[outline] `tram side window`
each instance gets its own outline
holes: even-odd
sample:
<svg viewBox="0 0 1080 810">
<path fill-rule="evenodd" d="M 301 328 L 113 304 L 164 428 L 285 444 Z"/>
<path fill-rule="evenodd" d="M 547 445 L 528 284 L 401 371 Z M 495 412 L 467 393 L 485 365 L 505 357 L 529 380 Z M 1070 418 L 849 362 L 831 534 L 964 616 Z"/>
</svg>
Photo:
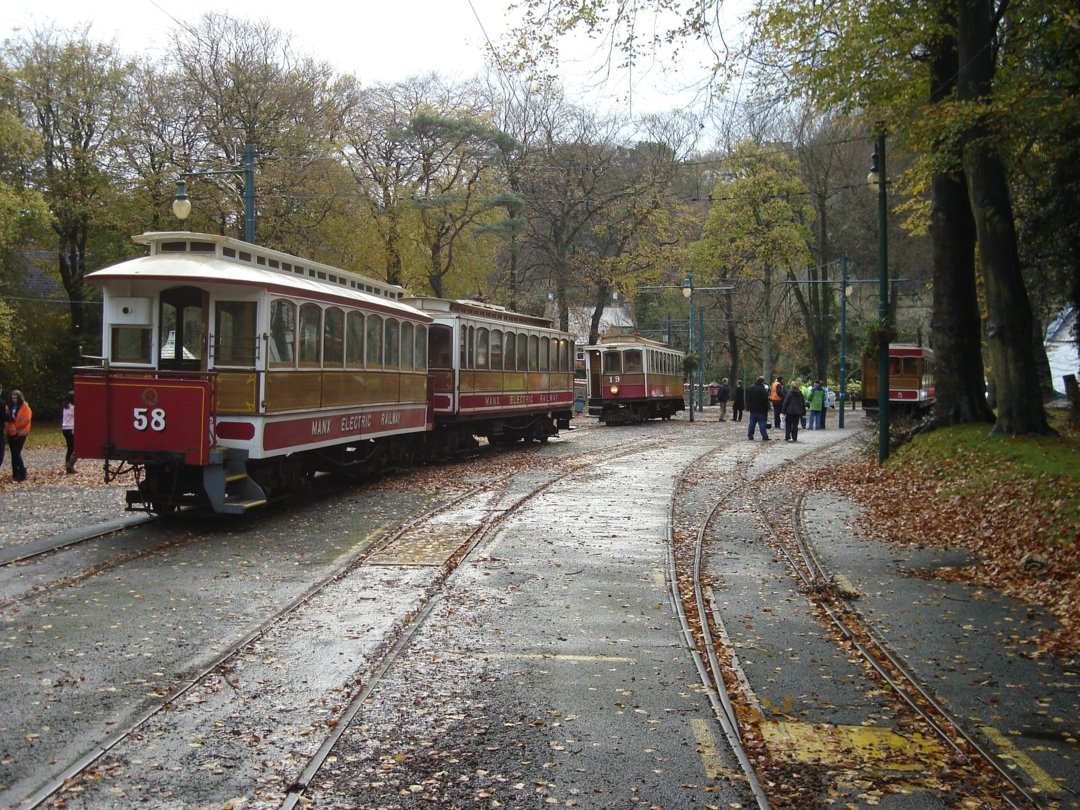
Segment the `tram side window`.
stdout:
<svg viewBox="0 0 1080 810">
<path fill-rule="evenodd" d="M 364 344 L 364 322 L 363 313 L 352 311 L 346 315 L 346 342 L 345 346 L 346 364 L 348 368 L 362 368 L 364 360 L 363 348 Z"/>
<path fill-rule="evenodd" d="M 395 320 L 387 318 L 385 322 L 384 333 L 384 367 L 395 369 L 399 367 L 400 361 L 400 324 Z"/>
<path fill-rule="evenodd" d="M 215 363 L 221 365 L 250 367 L 255 365 L 257 342 L 255 325 L 256 313 L 256 303 L 241 301 L 219 301 L 215 308 L 214 351 Z"/>
<path fill-rule="evenodd" d="M 491 368 L 495 370 L 502 370 L 503 366 L 503 346 L 502 342 L 503 334 L 500 330 L 492 330 L 490 334 L 490 352 Z"/>
<path fill-rule="evenodd" d="M 323 360 L 325 366 L 338 368 L 342 367 L 344 360 L 344 313 L 340 308 L 330 307 L 324 312 L 323 348 Z"/>
<path fill-rule="evenodd" d="M 621 353 L 614 351 L 604 352 L 603 368 L 604 374 L 621 374 L 622 370 Z"/>
<path fill-rule="evenodd" d="M 293 302 L 282 299 L 276 299 L 271 302 L 270 335 L 269 349 L 270 355 L 270 362 L 272 366 L 293 366 L 294 362 L 296 308 Z"/>
<path fill-rule="evenodd" d="M 110 358 L 112 362 L 127 363 L 151 363 L 151 341 L 152 333 L 150 328 L 142 327 L 116 326 L 111 329 L 111 345 Z"/>
<path fill-rule="evenodd" d="M 368 315 L 366 321 L 366 364 L 368 368 L 381 368 L 383 361 L 383 319 L 376 315 Z"/>
<path fill-rule="evenodd" d="M 538 370 L 539 352 L 539 336 L 535 335 L 531 335 L 529 338 L 529 370 L 534 371 Z"/>
<path fill-rule="evenodd" d="M 300 365 L 304 367 L 312 367 L 320 365 L 321 344 L 322 310 L 317 304 L 306 303 L 300 306 L 299 315 L 299 339 L 298 360 Z"/>
<path fill-rule="evenodd" d="M 489 329 L 481 327 L 476 330 L 476 363 L 475 367 L 478 369 L 488 369 Z"/>
<path fill-rule="evenodd" d="M 518 371 L 524 372 L 528 372 L 528 335 L 523 334 L 519 334 L 517 338 L 517 352 L 516 367 Z"/>
<path fill-rule="evenodd" d="M 504 333 L 504 361 L 506 370 L 514 371 L 517 367 L 517 333 L 509 332 Z"/>
<path fill-rule="evenodd" d="M 420 370 L 426 370 L 428 366 L 428 344 L 427 327 L 423 325 L 417 325 L 415 329 L 415 347 L 414 368 Z"/>
<path fill-rule="evenodd" d="M 443 325 L 432 325 L 428 333 L 428 343 L 431 367 L 439 369 L 452 369 L 452 348 L 453 332 L 451 327 Z"/>
<path fill-rule="evenodd" d="M 539 345 L 539 365 L 538 367 L 540 371 L 549 371 L 550 367 L 550 362 L 552 342 L 548 337 L 541 337 Z M 555 345 L 557 356 L 557 341 Z"/>
<path fill-rule="evenodd" d="M 408 370 L 414 368 L 415 327 L 412 322 L 404 322 L 401 324 L 400 345 L 400 365 L 403 370 Z"/>
<path fill-rule="evenodd" d="M 642 353 L 641 350 L 628 350 L 624 356 L 624 371 L 627 373 L 641 373 L 643 369 Z"/>
</svg>

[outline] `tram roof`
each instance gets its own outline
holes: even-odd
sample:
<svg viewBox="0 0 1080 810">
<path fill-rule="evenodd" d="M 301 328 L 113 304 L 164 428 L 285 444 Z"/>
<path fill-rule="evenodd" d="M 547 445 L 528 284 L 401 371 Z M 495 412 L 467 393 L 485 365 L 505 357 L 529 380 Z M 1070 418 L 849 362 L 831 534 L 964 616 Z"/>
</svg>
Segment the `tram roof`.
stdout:
<svg viewBox="0 0 1080 810">
<path fill-rule="evenodd" d="M 679 354 L 684 353 L 661 342 L 637 336 L 623 335 L 602 337 L 597 344 L 578 347 L 584 350 L 620 350 L 648 348 L 664 350 Z"/>
<path fill-rule="evenodd" d="M 136 243 L 150 245 L 150 255 L 125 261 L 88 274 L 86 279 L 96 282 L 125 279 L 167 279 L 181 283 L 210 284 L 221 283 L 258 287 L 289 295 L 304 295 L 316 298 L 334 298 L 383 308 L 426 322 L 430 317 L 403 303 L 404 288 L 378 281 L 356 273 L 227 237 L 189 232 L 150 232 L 132 238 Z"/>
<path fill-rule="evenodd" d="M 443 314 L 465 315 L 477 318 L 542 329 L 555 330 L 555 325 L 551 319 L 521 313 L 499 306 L 483 302 L 459 299 L 455 300 L 424 296 L 417 296 L 404 299 L 408 304 L 436 316 Z"/>
</svg>

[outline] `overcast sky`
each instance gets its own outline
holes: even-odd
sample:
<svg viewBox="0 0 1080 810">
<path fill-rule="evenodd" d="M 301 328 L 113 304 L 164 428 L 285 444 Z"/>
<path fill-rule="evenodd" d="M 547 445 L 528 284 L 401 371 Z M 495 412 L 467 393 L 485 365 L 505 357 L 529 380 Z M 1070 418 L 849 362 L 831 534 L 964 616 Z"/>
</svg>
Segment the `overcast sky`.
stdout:
<svg viewBox="0 0 1080 810">
<path fill-rule="evenodd" d="M 449 78 L 466 78 L 483 70 L 487 38 L 498 47 L 513 21 L 507 17 L 508 0 L 355 0 L 351 3 L 338 0 L 233 0 L 225 4 L 208 0 L 119 0 L 91 4 L 83 0 L 15 0 L 0 17 L 0 39 L 11 37 L 16 29 L 32 30 L 36 25 L 55 24 L 63 29 L 89 23 L 92 40 L 115 41 L 123 53 L 159 55 L 168 47 L 169 36 L 177 22 L 196 22 L 205 12 L 226 10 L 234 17 L 256 21 L 264 20 L 292 35 L 297 51 L 334 65 L 339 71 L 356 75 L 363 85 L 398 80 L 433 70 Z M 682 85 L 701 77 L 701 67 L 687 63 L 681 76 L 672 72 L 672 61 L 638 68 L 634 76 L 616 71 L 608 78 L 604 74 L 602 53 L 596 44 L 581 40 L 561 46 L 564 83 L 570 96 L 579 101 L 593 100 L 621 113 L 659 111 L 687 105 L 690 95 L 678 93 Z"/>
</svg>

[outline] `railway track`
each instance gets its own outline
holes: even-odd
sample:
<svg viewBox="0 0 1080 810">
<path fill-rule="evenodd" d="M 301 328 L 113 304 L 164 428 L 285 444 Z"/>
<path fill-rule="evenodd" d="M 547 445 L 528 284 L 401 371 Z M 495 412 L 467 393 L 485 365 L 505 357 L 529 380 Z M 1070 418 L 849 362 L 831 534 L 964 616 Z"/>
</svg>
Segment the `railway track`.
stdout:
<svg viewBox="0 0 1080 810">
<path fill-rule="evenodd" d="M 551 486 L 597 461 L 634 453 L 664 440 L 648 438 L 624 444 L 618 451 L 598 450 L 576 455 L 557 475 L 543 474 L 543 484 L 531 484 L 523 494 L 512 493 L 514 474 L 501 475 L 429 510 L 387 533 L 360 553 L 320 579 L 210 659 L 150 706 L 113 728 L 89 750 L 56 770 L 47 782 L 18 802 L 20 807 L 68 806 L 89 791 L 99 776 L 113 768 L 106 760 L 126 745 L 137 746 L 142 739 L 159 738 L 185 700 L 196 701 L 199 690 L 220 689 L 222 682 L 237 690 L 240 682 L 232 674 L 239 670 L 244 656 L 264 655 L 269 636 L 281 632 L 313 602 L 324 597 L 329 590 L 366 568 L 385 566 L 421 567 L 431 571 L 410 604 L 397 607 L 399 615 L 353 681 L 348 703 L 323 729 L 327 732 L 304 766 L 289 777 L 280 806 L 291 807 L 301 804 L 307 785 L 333 751 L 336 742 L 386 673 L 409 646 L 409 642 L 442 597 L 442 589 L 464 559 L 510 515 Z M 306 734 L 306 746 L 314 748 L 314 735 Z M 447 532 L 447 523 L 458 523 L 458 531 Z M 458 521 L 457 512 L 467 515 Z"/>
<path fill-rule="evenodd" d="M 703 683 L 715 697 L 715 711 L 761 808 L 773 806 L 760 788 L 762 782 L 781 783 L 776 772 L 752 765 L 774 762 L 762 725 L 765 716 L 727 632 L 711 584 L 717 575 L 706 570 L 707 549 L 718 512 L 742 496 L 748 499 L 764 530 L 766 542 L 774 549 L 821 622 L 830 628 L 834 640 L 859 657 L 869 676 L 898 700 L 914 724 L 926 729 L 946 752 L 950 776 L 965 795 L 980 795 L 984 807 L 1039 808 L 1047 806 L 977 739 L 918 678 L 850 601 L 856 595 L 842 577 L 825 570 L 803 524 L 804 493 L 800 492 L 780 509 L 764 504 L 748 464 L 740 464 L 716 486 L 710 501 L 689 517 L 677 518 L 673 500 L 672 524 L 681 521 L 684 530 L 672 532 L 673 592 L 683 606 L 685 634 L 694 646 Z M 910 772 L 903 779 L 916 779 Z"/>
</svg>

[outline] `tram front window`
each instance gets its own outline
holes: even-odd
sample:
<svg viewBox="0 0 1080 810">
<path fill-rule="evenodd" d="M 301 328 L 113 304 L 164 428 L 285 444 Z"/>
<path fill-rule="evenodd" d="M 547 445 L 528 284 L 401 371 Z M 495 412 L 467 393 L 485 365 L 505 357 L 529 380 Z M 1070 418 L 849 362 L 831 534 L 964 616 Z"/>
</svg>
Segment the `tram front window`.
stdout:
<svg viewBox="0 0 1080 810">
<path fill-rule="evenodd" d="M 164 369 L 194 371 L 206 370 L 206 296 L 203 291 L 193 288 L 175 288 L 163 292 L 161 296 L 159 342 L 160 348 L 160 368 Z"/>
</svg>

